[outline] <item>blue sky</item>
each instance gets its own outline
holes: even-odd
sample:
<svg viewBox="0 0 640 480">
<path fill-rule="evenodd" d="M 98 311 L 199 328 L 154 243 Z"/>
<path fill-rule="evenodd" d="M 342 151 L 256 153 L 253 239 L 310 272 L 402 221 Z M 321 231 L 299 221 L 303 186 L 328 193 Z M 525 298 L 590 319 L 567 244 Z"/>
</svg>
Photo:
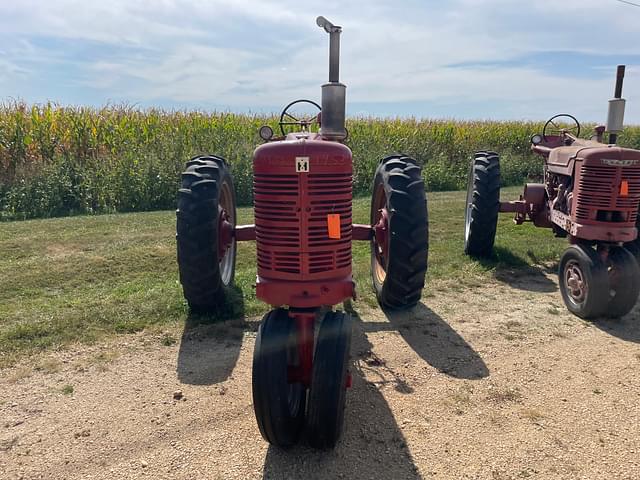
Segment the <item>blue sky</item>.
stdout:
<svg viewBox="0 0 640 480">
<path fill-rule="evenodd" d="M 348 113 L 352 115 L 405 116 L 440 118 L 544 119 L 558 112 L 569 112 L 586 121 L 604 121 L 618 63 L 627 63 L 624 96 L 628 99 L 626 122 L 640 124 L 640 8 L 612 0 L 485 0 L 420 1 L 416 0 L 323 1 L 257 0 L 118 0 L 88 2 L 84 0 L 2 0 L 0 7 L 0 99 L 18 98 L 31 102 L 53 101 L 63 104 L 87 104 L 126 103 L 149 107 L 271 112 L 295 98 L 320 99 L 320 86 L 327 78 L 327 36 L 315 24 L 315 17 L 320 14 L 343 26 L 341 79 L 348 85 Z"/>
</svg>

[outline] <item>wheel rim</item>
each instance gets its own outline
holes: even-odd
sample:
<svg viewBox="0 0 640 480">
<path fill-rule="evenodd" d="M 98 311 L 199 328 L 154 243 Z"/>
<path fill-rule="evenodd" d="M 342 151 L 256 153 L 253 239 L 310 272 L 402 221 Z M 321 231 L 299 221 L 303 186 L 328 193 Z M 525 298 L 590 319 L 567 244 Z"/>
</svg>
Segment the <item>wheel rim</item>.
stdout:
<svg viewBox="0 0 640 480">
<path fill-rule="evenodd" d="M 565 267 L 564 282 L 568 298 L 573 303 L 577 305 L 582 304 L 586 299 L 588 292 L 588 285 L 583 272 L 578 261 L 574 260 L 569 260 Z"/>
<path fill-rule="evenodd" d="M 473 164 L 472 166 L 469 175 L 467 191 L 466 203 L 465 218 L 465 235 L 464 233 L 465 244 L 467 243 L 470 235 L 471 214 L 473 206 L 473 182 L 474 178 L 473 169 Z"/>
<path fill-rule="evenodd" d="M 387 201 L 385 192 L 383 186 L 380 184 L 374 193 L 373 202 L 373 210 L 374 216 L 373 220 L 374 230 L 374 235 L 372 241 L 374 261 L 373 264 L 373 274 L 377 283 L 381 284 L 385 282 L 389 256 L 389 214 L 387 208 Z"/>
<path fill-rule="evenodd" d="M 227 229 L 230 227 L 232 233 L 236 224 L 235 211 L 231 187 L 228 182 L 223 182 L 220 197 L 219 204 L 221 223 L 221 230 L 224 222 L 228 223 Z M 223 284 L 228 285 L 231 281 L 232 277 L 236 251 L 236 241 L 234 236 L 232 235 L 230 243 L 219 262 L 221 277 Z"/>
</svg>

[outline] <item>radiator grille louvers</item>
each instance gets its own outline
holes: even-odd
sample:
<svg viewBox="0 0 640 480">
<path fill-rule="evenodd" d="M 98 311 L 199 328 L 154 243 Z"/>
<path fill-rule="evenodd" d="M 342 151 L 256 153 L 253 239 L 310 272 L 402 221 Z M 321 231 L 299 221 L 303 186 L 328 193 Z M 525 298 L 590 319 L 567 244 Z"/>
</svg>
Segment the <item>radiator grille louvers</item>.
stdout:
<svg viewBox="0 0 640 480">
<path fill-rule="evenodd" d="M 576 211 L 577 222 L 594 221 L 598 210 L 630 212 L 627 222 L 635 224 L 637 216 L 637 208 L 640 201 L 640 166 L 616 167 L 601 165 L 590 165 L 586 164 L 581 166 L 578 188 Z M 626 180 L 628 184 L 628 196 L 621 196 L 619 192 L 621 180 Z"/>
<path fill-rule="evenodd" d="M 258 262 L 258 274 L 266 278 L 273 278 L 314 280 L 350 274 L 351 265 L 352 213 L 352 175 L 348 173 L 310 173 L 306 174 L 254 174 L 254 208 Z M 340 214 L 341 239 L 332 239 L 328 237 L 327 218 L 329 214 Z"/>
</svg>

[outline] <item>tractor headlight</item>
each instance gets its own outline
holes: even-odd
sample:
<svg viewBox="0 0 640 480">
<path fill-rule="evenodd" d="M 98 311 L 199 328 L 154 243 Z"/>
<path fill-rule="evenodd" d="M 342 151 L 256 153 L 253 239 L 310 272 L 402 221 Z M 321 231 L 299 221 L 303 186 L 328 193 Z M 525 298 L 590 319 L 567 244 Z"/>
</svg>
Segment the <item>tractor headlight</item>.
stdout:
<svg viewBox="0 0 640 480">
<path fill-rule="evenodd" d="M 265 125 L 259 128 L 259 135 L 262 139 L 266 141 L 270 140 L 273 136 L 274 133 L 271 127 L 267 125 Z"/>
</svg>

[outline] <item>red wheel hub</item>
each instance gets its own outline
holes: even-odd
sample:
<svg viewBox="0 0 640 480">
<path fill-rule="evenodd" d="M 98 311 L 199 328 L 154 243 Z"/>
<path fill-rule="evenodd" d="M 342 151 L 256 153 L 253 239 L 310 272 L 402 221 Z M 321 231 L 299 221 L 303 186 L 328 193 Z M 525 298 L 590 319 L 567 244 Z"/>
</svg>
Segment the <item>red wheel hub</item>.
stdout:
<svg viewBox="0 0 640 480">
<path fill-rule="evenodd" d="M 231 218 L 225 210 L 221 208 L 219 217 L 218 234 L 218 258 L 222 259 L 229 248 L 233 240 L 234 228 L 231 222 Z"/>
<path fill-rule="evenodd" d="M 387 200 L 384 188 L 380 185 L 374 192 L 372 204 L 372 212 L 376 212 L 373 216 L 373 252 L 375 259 L 373 266 L 373 274 L 379 283 L 384 282 L 389 258 L 390 238 L 390 227 L 389 229 L 390 217 L 387 207 Z"/>
<path fill-rule="evenodd" d="M 389 215 L 386 208 L 379 209 L 380 216 L 378 221 L 374 226 L 374 233 L 377 249 L 376 253 L 380 260 L 381 265 L 384 266 L 388 255 L 389 243 L 388 239 L 389 231 Z"/>
</svg>

